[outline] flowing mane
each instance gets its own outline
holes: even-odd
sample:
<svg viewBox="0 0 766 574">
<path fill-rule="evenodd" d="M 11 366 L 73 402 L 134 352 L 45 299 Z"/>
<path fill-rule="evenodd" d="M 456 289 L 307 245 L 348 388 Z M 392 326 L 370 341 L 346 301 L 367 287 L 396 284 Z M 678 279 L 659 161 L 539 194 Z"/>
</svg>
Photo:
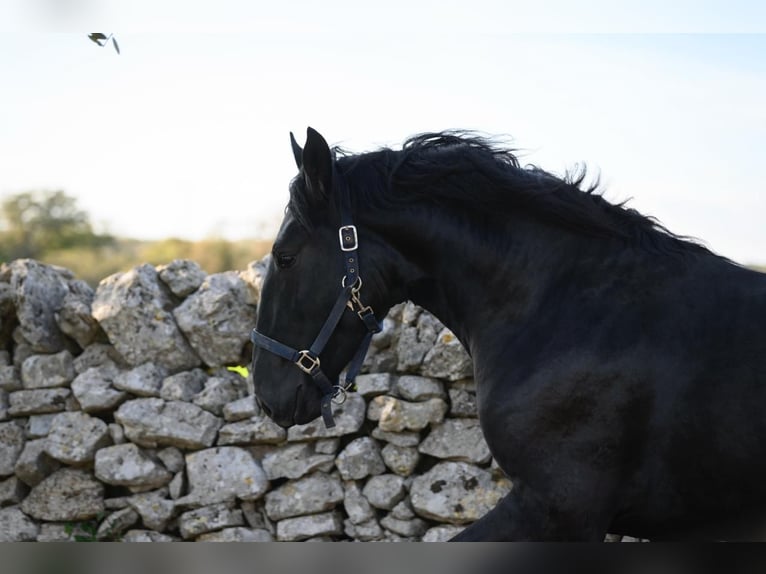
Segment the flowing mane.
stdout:
<svg viewBox="0 0 766 574">
<path fill-rule="evenodd" d="M 672 233 L 655 219 L 626 206 L 626 202 L 614 204 L 604 198 L 598 182 L 585 186 L 586 168 L 579 168 L 561 178 L 534 165 L 522 166 L 513 150 L 502 146 L 490 139 L 470 132 L 447 132 L 419 134 L 406 140 L 400 150 L 384 148 L 369 153 L 353 154 L 335 147 L 338 168 L 347 178 L 354 191 L 355 203 L 366 208 L 389 209 L 416 202 L 430 202 L 451 207 L 461 212 L 482 210 L 496 212 L 524 210 L 545 223 L 562 227 L 577 233 L 600 237 L 618 237 L 633 245 L 652 252 L 689 254 L 710 252 L 692 239 Z M 297 190 L 292 189 L 290 207 L 300 220 L 309 223 L 310 215 Z"/>
</svg>

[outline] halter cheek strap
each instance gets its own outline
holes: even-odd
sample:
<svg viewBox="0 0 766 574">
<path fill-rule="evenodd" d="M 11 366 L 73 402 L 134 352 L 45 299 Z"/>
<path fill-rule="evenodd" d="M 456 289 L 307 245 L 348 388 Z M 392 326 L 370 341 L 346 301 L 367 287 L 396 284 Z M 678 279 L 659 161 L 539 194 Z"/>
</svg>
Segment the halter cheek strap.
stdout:
<svg viewBox="0 0 766 574">
<path fill-rule="evenodd" d="M 273 339 L 253 329 L 251 339 L 255 346 L 268 351 L 291 362 L 311 377 L 323 393 L 320 405 L 322 417 L 327 428 L 335 427 L 331 405 L 334 401 L 340 404 L 345 400 L 346 392 L 351 389 L 365 357 L 373 335 L 381 331 L 381 326 L 370 307 L 363 304 L 359 295 L 362 285 L 358 262 L 358 236 L 356 227 L 352 223 L 348 188 L 342 183 L 341 188 L 341 225 L 338 230 L 340 249 L 344 257 L 345 274 L 341 282 L 342 290 L 314 341 L 308 349 L 298 350 Z M 366 326 L 368 331 L 347 367 L 344 385 L 332 383 L 322 370 L 319 357 L 337 326 L 346 309 L 353 310 Z"/>
</svg>

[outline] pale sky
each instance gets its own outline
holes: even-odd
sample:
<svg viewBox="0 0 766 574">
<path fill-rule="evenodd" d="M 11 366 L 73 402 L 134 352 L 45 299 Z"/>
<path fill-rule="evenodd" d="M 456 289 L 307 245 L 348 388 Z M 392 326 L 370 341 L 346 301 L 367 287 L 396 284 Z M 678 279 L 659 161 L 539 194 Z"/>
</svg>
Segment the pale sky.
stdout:
<svg viewBox="0 0 766 574">
<path fill-rule="evenodd" d="M 691 8 L 644 13 L 637 28 L 631 12 L 617 12 L 611 23 L 590 20 L 573 34 L 540 34 L 567 31 L 565 11 L 547 28 L 539 16 L 521 30 L 524 14 L 514 13 L 506 2 L 453 3 L 424 2 L 416 9 L 396 0 L 385 13 L 367 12 L 363 3 L 328 3 L 344 8 L 330 15 L 305 2 L 282 3 L 292 8 L 256 12 L 250 3 L 227 0 L 220 5 L 232 10 L 205 22 L 201 12 L 190 9 L 181 25 L 166 24 L 166 11 L 127 27 L 142 33 L 95 27 L 118 38 L 122 54 L 95 45 L 82 33 L 50 33 L 17 29 L 0 33 L 0 195 L 35 189 L 62 189 L 76 197 L 98 225 L 115 234 L 141 238 L 225 236 L 231 239 L 259 235 L 275 227 L 287 201 L 287 185 L 295 172 L 287 134 L 291 129 L 302 142 L 309 124 L 331 141 L 357 152 L 400 143 L 408 136 L 422 131 L 461 128 L 510 136 L 525 160 L 556 173 L 583 161 L 600 177 L 611 201 L 633 198 L 630 205 L 661 220 L 671 230 L 703 239 L 710 248 L 743 263 L 766 263 L 766 186 L 762 174 L 766 121 L 766 35 L 578 33 L 638 31 L 766 31 L 754 23 L 766 10 L 753 4 L 754 18 L 735 22 Z"/>
</svg>

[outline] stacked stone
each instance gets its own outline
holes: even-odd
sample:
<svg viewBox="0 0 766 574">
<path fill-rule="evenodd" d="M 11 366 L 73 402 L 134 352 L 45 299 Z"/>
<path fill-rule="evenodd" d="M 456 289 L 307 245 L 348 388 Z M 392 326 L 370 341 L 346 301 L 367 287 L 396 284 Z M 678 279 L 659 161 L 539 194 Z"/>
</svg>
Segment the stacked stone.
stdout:
<svg viewBox="0 0 766 574">
<path fill-rule="evenodd" d="M 177 261 L 156 268 L 146 265 L 104 279 L 94 291 L 66 270 L 29 260 L 16 260 L 0 269 L 0 541 L 61 541 L 92 537 L 102 540 L 153 541 L 445 540 L 485 513 L 512 487 L 495 467 L 478 424 L 470 360 L 452 334 L 432 316 L 409 303 L 396 306 L 386 318 L 358 380 L 359 391 L 335 410 L 336 428 L 326 429 L 320 420 L 283 430 L 257 409 L 248 381 L 225 367 L 247 364 L 265 262 L 252 263 L 245 271 L 207 275 L 192 261 Z"/>
</svg>

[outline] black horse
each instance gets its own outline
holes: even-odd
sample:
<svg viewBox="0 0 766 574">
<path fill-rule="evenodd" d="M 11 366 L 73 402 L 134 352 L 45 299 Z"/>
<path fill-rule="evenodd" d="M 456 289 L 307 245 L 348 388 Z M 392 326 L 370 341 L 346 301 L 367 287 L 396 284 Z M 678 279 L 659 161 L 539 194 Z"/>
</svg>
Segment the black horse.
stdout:
<svg viewBox="0 0 766 574">
<path fill-rule="evenodd" d="M 457 540 L 602 540 L 607 531 L 654 539 L 688 538 L 735 539 L 761 538 L 766 518 L 766 276 L 740 266 L 666 230 L 658 222 L 624 206 L 609 203 L 593 188 L 583 189 L 583 173 L 561 178 L 534 167 L 521 167 L 513 153 L 472 134 L 448 133 L 422 135 L 408 140 L 401 149 L 350 155 L 330 148 L 320 134 L 310 128 L 304 150 L 291 139 L 300 174 L 290 184 L 290 200 L 264 284 L 254 339 L 254 385 L 261 407 L 282 426 L 308 422 L 321 414 L 332 424 L 328 401 L 346 385 L 335 382 L 347 363 L 356 372 L 365 341 L 392 305 L 409 299 L 432 312 L 454 332 L 473 358 L 481 426 L 495 460 L 513 480 L 514 488 L 493 510 L 458 536 Z"/>
</svg>

